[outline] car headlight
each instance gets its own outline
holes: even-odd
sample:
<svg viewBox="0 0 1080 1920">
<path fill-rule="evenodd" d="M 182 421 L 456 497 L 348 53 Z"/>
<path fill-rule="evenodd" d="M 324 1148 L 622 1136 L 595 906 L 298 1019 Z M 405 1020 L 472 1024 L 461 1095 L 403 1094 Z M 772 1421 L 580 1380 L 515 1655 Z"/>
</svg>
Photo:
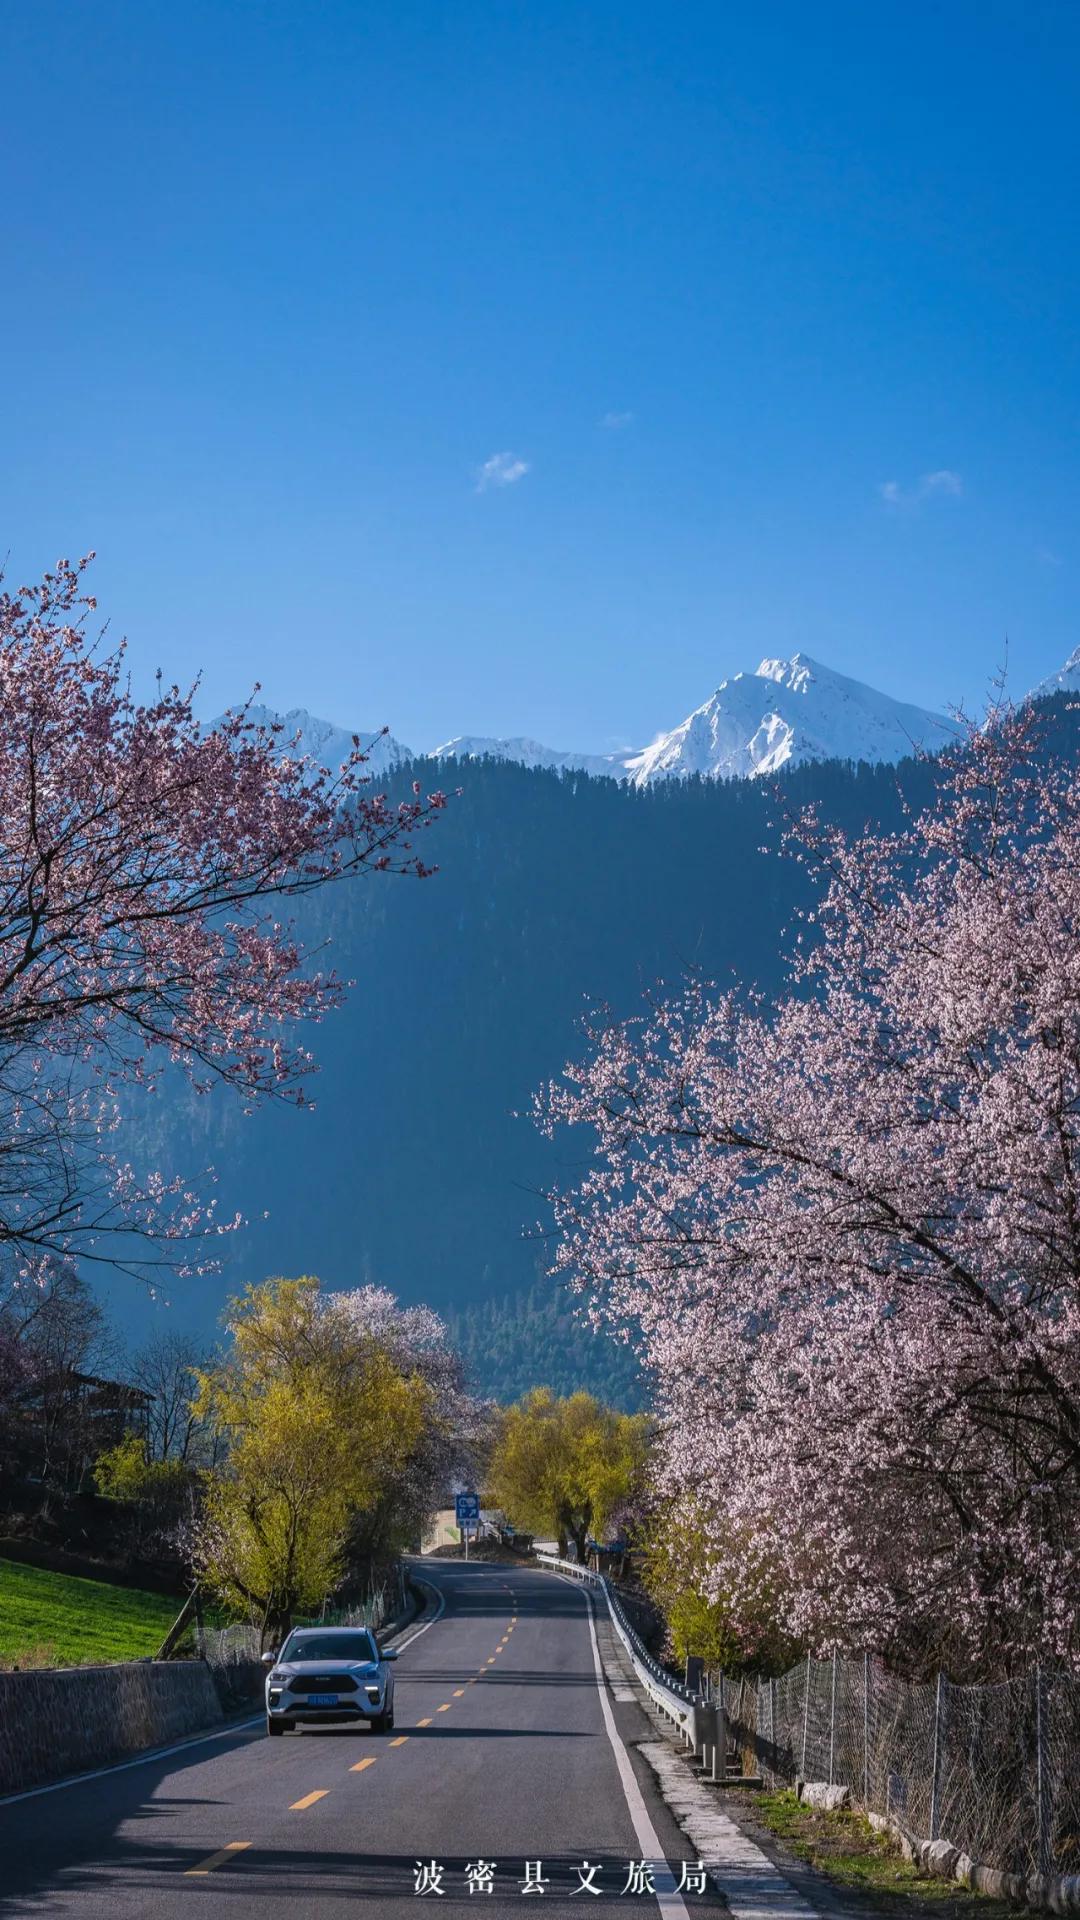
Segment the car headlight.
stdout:
<svg viewBox="0 0 1080 1920">
<path fill-rule="evenodd" d="M 280 1702 L 282 1695 L 282 1689 L 279 1687 L 275 1688 L 271 1687 L 268 1694 L 268 1699 L 271 1705 Z"/>
<path fill-rule="evenodd" d="M 269 1675 L 269 1681 L 283 1683 L 288 1680 L 288 1676 L 286 1672 L 278 1670 L 274 1670 Z"/>
<path fill-rule="evenodd" d="M 365 1689 L 369 1699 L 376 1700 L 379 1698 L 379 1687 L 372 1685 L 368 1685 Z"/>
</svg>

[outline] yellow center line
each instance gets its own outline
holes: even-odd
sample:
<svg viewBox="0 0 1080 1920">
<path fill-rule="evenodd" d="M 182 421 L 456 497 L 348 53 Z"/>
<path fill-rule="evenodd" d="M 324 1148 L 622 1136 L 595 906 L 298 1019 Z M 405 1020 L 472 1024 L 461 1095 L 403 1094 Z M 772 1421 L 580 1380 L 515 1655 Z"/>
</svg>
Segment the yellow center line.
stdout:
<svg viewBox="0 0 1080 1920">
<path fill-rule="evenodd" d="M 363 1759 L 351 1766 L 349 1770 L 355 1772 L 361 1772 L 375 1764 L 375 1756 L 370 1756 Z"/>
<path fill-rule="evenodd" d="M 330 1790 L 315 1790 L 294 1803 L 291 1803 L 290 1810 L 303 1810 L 309 1807 L 327 1795 Z"/>
<path fill-rule="evenodd" d="M 489 1665 L 494 1664 L 494 1656 L 490 1656 L 485 1664 Z"/>
<path fill-rule="evenodd" d="M 186 1876 L 199 1876 L 207 1874 L 226 1863 L 238 1853 L 250 1847 L 251 1841 L 237 1841 L 226 1844 L 226 1847 L 213 1854 L 194 1867 L 185 1870 Z"/>
<path fill-rule="evenodd" d="M 450 1710 L 450 1703 L 444 1703 L 439 1706 L 437 1711 L 441 1713 Z"/>
<path fill-rule="evenodd" d="M 390 1743 L 390 1747 L 399 1747 L 406 1742 L 409 1736 L 405 1735 L 401 1735 L 393 1739 Z"/>
<path fill-rule="evenodd" d="M 462 1697 L 464 1692 L 464 1688 L 454 1689 L 454 1697 Z"/>
<path fill-rule="evenodd" d="M 420 1728 L 428 1726 L 432 1723 L 432 1717 L 427 1717 L 419 1720 L 416 1724 Z"/>
</svg>

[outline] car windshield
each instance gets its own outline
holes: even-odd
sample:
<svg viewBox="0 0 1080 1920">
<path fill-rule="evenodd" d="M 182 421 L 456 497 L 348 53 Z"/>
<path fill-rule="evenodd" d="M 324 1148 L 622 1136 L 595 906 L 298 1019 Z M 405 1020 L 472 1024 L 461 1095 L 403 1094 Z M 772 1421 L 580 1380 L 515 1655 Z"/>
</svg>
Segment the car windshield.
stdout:
<svg viewBox="0 0 1080 1920">
<path fill-rule="evenodd" d="M 378 1656 L 372 1637 L 365 1630 L 294 1633 L 289 1637 L 279 1657 L 283 1661 L 300 1662 L 345 1661 L 364 1662 L 377 1660 Z"/>
</svg>

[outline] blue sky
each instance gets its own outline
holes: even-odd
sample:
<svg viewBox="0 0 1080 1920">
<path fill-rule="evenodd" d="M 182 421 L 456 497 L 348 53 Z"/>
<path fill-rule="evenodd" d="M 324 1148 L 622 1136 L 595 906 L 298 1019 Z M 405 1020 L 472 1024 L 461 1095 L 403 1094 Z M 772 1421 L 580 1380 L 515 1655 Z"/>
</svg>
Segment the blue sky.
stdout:
<svg viewBox="0 0 1080 1920">
<path fill-rule="evenodd" d="M 1008 641 L 1011 685 L 1020 692 L 1080 643 L 1076 181 L 1080 174 L 1080 7 L 1037 0 L 724 5 L 592 4 L 190 0 L 9 0 L 3 11 L 4 424 L 0 543 L 20 579 L 92 544 L 101 603 L 130 640 L 136 681 L 204 673 L 204 712 L 263 682 L 266 698 L 431 745 L 454 732 L 527 732 L 560 748 L 637 744 L 677 721 L 728 673 L 796 648 L 925 705 L 978 700 Z"/>
</svg>

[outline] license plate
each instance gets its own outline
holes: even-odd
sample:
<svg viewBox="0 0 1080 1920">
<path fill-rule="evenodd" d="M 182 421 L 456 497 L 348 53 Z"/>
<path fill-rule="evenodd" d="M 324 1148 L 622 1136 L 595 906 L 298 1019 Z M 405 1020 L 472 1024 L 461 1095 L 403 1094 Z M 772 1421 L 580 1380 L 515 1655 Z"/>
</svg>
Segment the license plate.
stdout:
<svg viewBox="0 0 1080 1920">
<path fill-rule="evenodd" d="M 309 1704 L 317 1706 L 332 1707 L 339 1705 L 339 1695 L 335 1693 L 313 1693 L 308 1696 Z"/>
</svg>

